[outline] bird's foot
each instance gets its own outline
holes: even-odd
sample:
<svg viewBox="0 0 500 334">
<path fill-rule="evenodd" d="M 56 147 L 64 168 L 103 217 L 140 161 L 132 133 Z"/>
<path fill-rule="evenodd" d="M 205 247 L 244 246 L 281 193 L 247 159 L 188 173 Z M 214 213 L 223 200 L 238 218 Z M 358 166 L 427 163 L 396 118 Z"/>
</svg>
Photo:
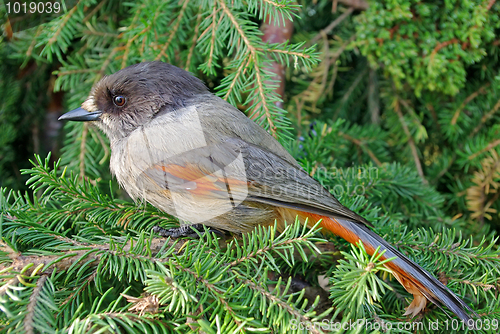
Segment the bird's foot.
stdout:
<svg viewBox="0 0 500 334">
<path fill-rule="evenodd" d="M 204 235 L 205 231 L 203 224 L 192 224 L 190 225 L 183 225 L 179 227 L 175 228 L 166 229 L 159 226 L 153 227 L 153 232 L 158 234 L 163 237 L 170 237 L 175 238 L 188 237 L 197 239 Z M 213 232 L 217 234 L 221 234 L 221 231 L 215 229 L 209 228 L 208 231 Z"/>
</svg>

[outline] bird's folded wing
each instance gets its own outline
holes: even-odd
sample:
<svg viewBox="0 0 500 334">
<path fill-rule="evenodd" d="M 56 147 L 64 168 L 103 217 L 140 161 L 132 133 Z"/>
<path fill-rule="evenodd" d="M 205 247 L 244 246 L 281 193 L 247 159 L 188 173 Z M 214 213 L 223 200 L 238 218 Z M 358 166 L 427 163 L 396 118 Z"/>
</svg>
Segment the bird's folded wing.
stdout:
<svg viewBox="0 0 500 334">
<path fill-rule="evenodd" d="M 144 182 L 143 188 L 155 188 L 160 192 L 168 189 L 171 192 L 190 194 L 192 200 L 202 202 L 207 199 L 222 200 L 231 200 L 235 206 L 244 201 L 256 202 L 329 216 L 351 219 L 369 225 L 366 220 L 342 205 L 323 187 L 304 171 L 300 169 L 261 147 L 247 143 L 239 139 L 230 138 L 217 144 L 211 144 L 179 154 L 157 162 L 143 172 L 138 182 Z"/>
</svg>

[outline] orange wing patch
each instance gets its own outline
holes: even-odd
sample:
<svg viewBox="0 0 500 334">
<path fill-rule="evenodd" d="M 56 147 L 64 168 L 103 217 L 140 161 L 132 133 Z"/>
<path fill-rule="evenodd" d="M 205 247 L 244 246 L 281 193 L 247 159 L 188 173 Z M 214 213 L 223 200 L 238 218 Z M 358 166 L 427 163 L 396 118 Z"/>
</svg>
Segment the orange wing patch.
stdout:
<svg viewBox="0 0 500 334">
<path fill-rule="evenodd" d="M 174 164 L 163 166 L 158 165 L 154 168 L 161 170 L 182 182 L 185 182 L 181 185 L 177 185 L 178 188 L 189 192 L 194 195 L 203 196 L 216 196 L 222 191 L 225 195 L 228 191 L 233 192 L 238 191 L 238 187 L 247 187 L 248 183 L 237 179 L 225 176 L 220 169 L 217 173 L 209 173 L 199 168 L 199 166 L 192 164 L 187 164 L 184 166 Z"/>
</svg>

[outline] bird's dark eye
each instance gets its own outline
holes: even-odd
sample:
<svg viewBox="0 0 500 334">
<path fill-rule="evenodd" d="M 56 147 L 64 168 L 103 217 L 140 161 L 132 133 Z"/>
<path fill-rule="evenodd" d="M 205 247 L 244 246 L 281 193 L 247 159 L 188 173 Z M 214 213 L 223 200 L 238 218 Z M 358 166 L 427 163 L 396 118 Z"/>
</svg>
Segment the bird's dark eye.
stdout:
<svg viewBox="0 0 500 334">
<path fill-rule="evenodd" d="M 126 102 L 126 98 L 123 96 L 115 96 L 113 99 L 114 104 L 118 107 L 120 107 L 124 106 Z"/>
</svg>

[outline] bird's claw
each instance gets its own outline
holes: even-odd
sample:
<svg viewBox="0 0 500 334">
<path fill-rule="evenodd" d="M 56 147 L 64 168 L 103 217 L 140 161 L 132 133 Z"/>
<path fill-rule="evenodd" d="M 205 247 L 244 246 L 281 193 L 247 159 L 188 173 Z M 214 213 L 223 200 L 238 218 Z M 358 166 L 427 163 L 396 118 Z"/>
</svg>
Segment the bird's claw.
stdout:
<svg viewBox="0 0 500 334">
<path fill-rule="evenodd" d="M 183 225 L 179 227 L 175 228 L 166 229 L 159 226 L 153 227 L 153 232 L 158 234 L 163 237 L 167 238 L 168 237 L 176 238 L 187 237 L 197 239 L 204 235 L 205 229 L 203 224 L 193 224 L 189 225 Z M 221 232 L 217 230 L 209 228 L 208 232 L 213 232 L 220 235 Z"/>
</svg>

